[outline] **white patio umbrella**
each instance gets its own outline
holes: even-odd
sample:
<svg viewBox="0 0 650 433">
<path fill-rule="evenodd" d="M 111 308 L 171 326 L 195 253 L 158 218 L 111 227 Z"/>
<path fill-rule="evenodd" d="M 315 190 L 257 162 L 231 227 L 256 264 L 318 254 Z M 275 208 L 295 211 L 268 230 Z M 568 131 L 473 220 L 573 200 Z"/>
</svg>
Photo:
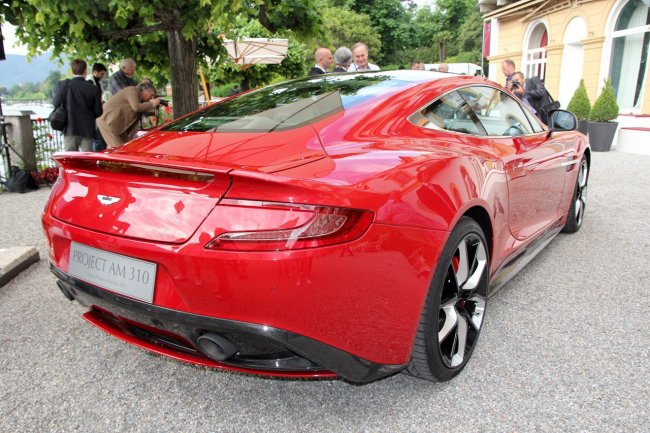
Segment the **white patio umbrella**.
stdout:
<svg viewBox="0 0 650 433">
<path fill-rule="evenodd" d="M 241 66 L 241 70 L 245 70 L 257 64 L 279 64 L 286 57 L 288 49 L 288 39 L 250 38 L 244 38 L 237 40 L 232 40 L 224 39 L 223 43 L 227 50 L 228 55 L 233 62 Z M 209 100 L 209 94 L 202 68 L 199 68 L 199 72 L 206 97 Z"/>
<path fill-rule="evenodd" d="M 256 64 L 279 64 L 286 57 L 288 49 L 288 39 L 250 38 L 243 38 L 239 40 L 224 40 L 224 45 L 226 48 L 229 56 L 236 64 L 241 65 L 243 70 L 247 69 Z"/>
</svg>

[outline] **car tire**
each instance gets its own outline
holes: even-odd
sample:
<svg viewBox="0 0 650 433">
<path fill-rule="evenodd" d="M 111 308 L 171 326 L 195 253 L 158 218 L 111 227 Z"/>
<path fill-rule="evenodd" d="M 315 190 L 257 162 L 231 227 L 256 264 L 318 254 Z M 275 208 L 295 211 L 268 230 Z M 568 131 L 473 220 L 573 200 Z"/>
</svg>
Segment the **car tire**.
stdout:
<svg viewBox="0 0 650 433">
<path fill-rule="evenodd" d="M 582 224 L 586 207 L 586 203 L 588 188 L 588 182 L 589 168 L 586 156 L 583 156 L 580 165 L 570 208 L 569 208 L 565 225 L 561 231 L 565 233 L 574 233 L 578 231 Z"/>
<path fill-rule="evenodd" d="M 467 217 L 462 217 L 449 236 L 436 267 L 422 311 L 415 340 L 413 346 L 411 359 L 405 371 L 406 373 L 419 378 L 437 382 L 448 381 L 461 372 L 471 356 L 478 340 L 485 312 L 489 282 L 489 253 L 484 233 L 477 222 Z"/>
</svg>

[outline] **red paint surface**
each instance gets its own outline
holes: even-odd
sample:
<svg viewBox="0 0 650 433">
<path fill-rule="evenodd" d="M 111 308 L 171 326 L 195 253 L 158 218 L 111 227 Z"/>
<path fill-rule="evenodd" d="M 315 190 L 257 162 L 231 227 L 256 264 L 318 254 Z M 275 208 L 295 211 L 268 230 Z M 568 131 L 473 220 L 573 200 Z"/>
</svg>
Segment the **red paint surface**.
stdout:
<svg viewBox="0 0 650 433">
<path fill-rule="evenodd" d="M 297 130 L 257 134 L 154 132 L 105 154 L 65 153 L 56 157 L 68 170 L 54 188 L 43 218 L 52 264 L 67 272 L 70 241 L 158 263 L 154 305 L 207 316 L 267 325 L 304 335 L 377 363 L 400 364 L 408 362 L 418 321 L 436 263 L 450 231 L 465 212 L 478 209 L 488 215 L 492 239 L 490 271 L 493 275 L 506 260 L 552 226 L 563 223 L 573 192 L 578 166 L 565 163 L 581 156 L 587 146 L 583 135 L 574 132 L 556 133 L 548 140 L 546 131 L 528 138 L 485 138 L 421 128 L 408 122 L 407 117 L 440 94 L 463 84 L 492 84 L 477 77 L 451 77 L 413 85 L 380 100 L 369 102 Z M 309 216 L 268 209 L 245 209 L 219 204 L 221 198 L 303 204 L 360 209 L 372 212 L 374 220 L 361 236 L 342 244 L 299 250 L 254 252 L 209 250 L 203 247 L 223 232 L 297 227 Z M 189 170 L 213 176 L 211 182 L 169 181 L 99 172 L 91 167 L 78 168 L 78 160 L 89 159 Z M 120 197 L 123 201 L 109 217 L 96 202 L 96 194 Z M 117 335 L 133 344 L 146 345 Z"/>
</svg>

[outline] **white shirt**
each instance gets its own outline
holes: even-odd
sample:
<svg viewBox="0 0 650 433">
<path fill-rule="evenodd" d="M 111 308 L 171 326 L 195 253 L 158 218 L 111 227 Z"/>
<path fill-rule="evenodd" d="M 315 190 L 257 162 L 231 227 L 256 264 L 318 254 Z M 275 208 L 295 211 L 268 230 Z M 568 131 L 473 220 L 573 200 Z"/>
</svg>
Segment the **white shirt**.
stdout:
<svg viewBox="0 0 650 433">
<path fill-rule="evenodd" d="M 370 63 L 369 62 L 367 68 L 362 68 L 356 65 L 356 63 L 352 63 L 348 69 L 348 72 L 363 71 L 379 71 L 380 69 L 377 65 Z"/>
</svg>

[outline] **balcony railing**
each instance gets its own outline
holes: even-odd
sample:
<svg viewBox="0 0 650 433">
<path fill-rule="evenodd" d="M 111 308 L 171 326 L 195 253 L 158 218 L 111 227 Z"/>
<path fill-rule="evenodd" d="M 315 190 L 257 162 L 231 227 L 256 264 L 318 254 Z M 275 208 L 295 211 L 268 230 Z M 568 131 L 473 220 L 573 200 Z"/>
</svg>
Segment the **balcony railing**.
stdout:
<svg viewBox="0 0 650 433">
<path fill-rule="evenodd" d="M 49 167 L 55 167 L 56 165 L 51 158 L 53 154 L 64 150 L 63 134 L 60 132 L 52 129 L 48 119 L 38 118 L 36 119 L 32 119 L 33 133 L 35 141 L 36 164 L 38 169 L 42 170 Z"/>
</svg>

